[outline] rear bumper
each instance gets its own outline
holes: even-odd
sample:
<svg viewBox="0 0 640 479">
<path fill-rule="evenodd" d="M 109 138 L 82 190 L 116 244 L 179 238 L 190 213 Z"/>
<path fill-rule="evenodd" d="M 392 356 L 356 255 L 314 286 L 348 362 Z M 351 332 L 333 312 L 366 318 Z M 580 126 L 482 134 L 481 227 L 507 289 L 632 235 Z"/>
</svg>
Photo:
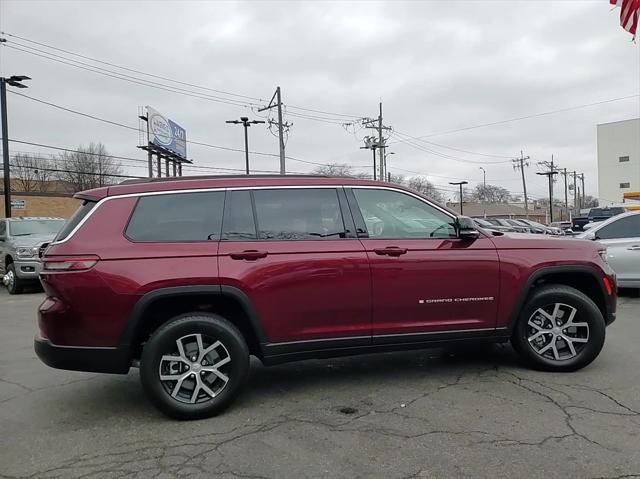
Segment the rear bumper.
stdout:
<svg viewBox="0 0 640 479">
<path fill-rule="evenodd" d="M 116 348 L 103 348 L 60 346 L 52 344 L 49 340 L 37 336 L 34 340 L 34 348 L 39 359 L 47 365 L 54 368 L 67 370 L 121 374 L 126 374 L 130 367 L 130 358 L 126 351 Z"/>
</svg>

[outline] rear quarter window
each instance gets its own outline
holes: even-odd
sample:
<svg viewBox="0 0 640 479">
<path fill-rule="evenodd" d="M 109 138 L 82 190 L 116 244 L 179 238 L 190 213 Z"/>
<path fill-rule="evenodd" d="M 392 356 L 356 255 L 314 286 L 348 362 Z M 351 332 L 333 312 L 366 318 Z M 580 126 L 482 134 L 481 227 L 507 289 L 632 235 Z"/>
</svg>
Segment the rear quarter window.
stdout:
<svg viewBox="0 0 640 479">
<path fill-rule="evenodd" d="M 144 196 L 139 198 L 126 230 L 126 237 L 133 241 L 148 242 L 184 242 L 220 240 L 225 194 L 222 190 L 215 192 L 181 193 Z"/>
<path fill-rule="evenodd" d="M 59 232 L 56 237 L 54 241 L 61 241 L 67 238 L 70 234 L 80 223 L 89 213 L 95 206 L 97 202 L 88 200 L 84 200 L 82 204 L 65 224 Z"/>
</svg>

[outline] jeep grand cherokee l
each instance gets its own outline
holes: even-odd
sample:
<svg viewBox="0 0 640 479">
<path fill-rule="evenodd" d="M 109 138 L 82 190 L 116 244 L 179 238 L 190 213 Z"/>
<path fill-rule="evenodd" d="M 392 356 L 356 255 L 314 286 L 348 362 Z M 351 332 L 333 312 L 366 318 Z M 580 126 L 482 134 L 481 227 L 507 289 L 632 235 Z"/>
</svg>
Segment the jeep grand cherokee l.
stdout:
<svg viewBox="0 0 640 479">
<path fill-rule="evenodd" d="M 237 397 L 248 375 L 250 354 L 268 365 L 296 360 L 419 348 L 465 341 L 511 342 L 519 355 L 533 367 L 554 371 L 573 371 L 593 362 L 603 346 L 606 326 L 615 319 L 616 279 L 596 242 L 486 231 L 416 192 L 392 184 L 355 179 L 289 176 L 244 177 L 199 177 L 135 181 L 79 193 L 84 204 L 47 249 L 41 278 L 47 297 L 39 308 L 39 333 L 35 340 L 36 353 L 47 364 L 56 368 L 126 374 L 132 365 L 139 365 L 142 384 L 151 401 L 166 414 L 178 418 L 203 418 L 221 411 Z"/>
</svg>

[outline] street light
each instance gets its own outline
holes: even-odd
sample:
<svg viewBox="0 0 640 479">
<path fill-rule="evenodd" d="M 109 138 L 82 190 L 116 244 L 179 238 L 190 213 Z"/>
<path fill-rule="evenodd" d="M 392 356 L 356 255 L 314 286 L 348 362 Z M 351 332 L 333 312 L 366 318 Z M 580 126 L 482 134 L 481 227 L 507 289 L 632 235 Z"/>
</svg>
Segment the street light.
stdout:
<svg viewBox="0 0 640 479">
<path fill-rule="evenodd" d="M 462 181 L 460 182 L 451 182 L 448 184 L 454 185 L 458 185 L 460 190 L 460 213 L 462 216 L 463 212 L 463 185 L 465 185 L 469 183 L 466 181 Z"/>
<path fill-rule="evenodd" d="M 9 141 L 8 136 L 7 113 L 6 88 L 6 84 L 19 88 L 27 88 L 27 85 L 20 83 L 25 80 L 29 80 L 32 78 L 22 75 L 17 75 L 6 78 L 0 76 L 0 101 L 2 128 L 3 165 L 4 185 L 5 218 L 11 218 L 11 204 L 9 154 Z"/>
<path fill-rule="evenodd" d="M 230 120 L 225 123 L 232 124 L 242 124 L 244 128 L 245 148 L 246 170 L 246 174 L 248 175 L 250 174 L 249 165 L 248 142 L 248 127 L 253 124 L 265 123 L 265 121 L 253 120 L 249 121 L 249 117 L 241 117 L 240 120 Z"/>
<path fill-rule="evenodd" d="M 394 152 L 389 152 L 384 154 L 384 166 L 385 176 L 387 177 L 387 181 L 390 181 L 388 172 L 387 171 L 387 162 L 386 160 L 388 155 L 393 155 L 396 153 Z M 386 178 L 382 178 L 383 180 Z"/>
<path fill-rule="evenodd" d="M 550 208 L 549 215 L 549 223 L 553 223 L 553 175 L 559 174 L 557 170 L 552 170 L 547 172 L 537 173 L 535 174 L 542 176 L 547 176 L 549 184 L 549 210 Z"/>
</svg>

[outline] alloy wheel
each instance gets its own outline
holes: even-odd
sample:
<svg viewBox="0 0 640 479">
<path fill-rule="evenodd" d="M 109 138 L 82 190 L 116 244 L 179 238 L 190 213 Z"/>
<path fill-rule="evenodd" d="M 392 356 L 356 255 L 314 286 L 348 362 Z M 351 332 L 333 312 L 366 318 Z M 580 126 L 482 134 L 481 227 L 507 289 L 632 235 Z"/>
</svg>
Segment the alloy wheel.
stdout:
<svg viewBox="0 0 640 479">
<path fill-rule="evenodd" d="M 3 280 L 3 282 L 9 291 L 13 290 L 15 286 L 15 276 L 14 271 L 10 270 L 4 275 Z"/>
<path fill-rule="evenodd" d="M 159 378 L 166 392 L 174 399 L 182 403 L 193 404 L 206 402 L 216 397 L 225 388 L 229 381 L 229 366 L 231 362 L 231 357 L 227 349 L 222 342 L 208 336 L 200 334 L 190 334 L 179 338 L 175 342 L 176 349 L 167 354 L 162 356 L 159 366 Z"/>
<path fill-rule="evenodd" d="M 535 352 L 546 359 L 560 361 L 571 359 L 578 355 L 587 344 L 589 340 L 589 324 L 575 319 L 579 312 L 575 307 L 562 303 L 553 303 L 535 310 L 528 321 L 526 330 L 528 343 Z"/>
</svg>

